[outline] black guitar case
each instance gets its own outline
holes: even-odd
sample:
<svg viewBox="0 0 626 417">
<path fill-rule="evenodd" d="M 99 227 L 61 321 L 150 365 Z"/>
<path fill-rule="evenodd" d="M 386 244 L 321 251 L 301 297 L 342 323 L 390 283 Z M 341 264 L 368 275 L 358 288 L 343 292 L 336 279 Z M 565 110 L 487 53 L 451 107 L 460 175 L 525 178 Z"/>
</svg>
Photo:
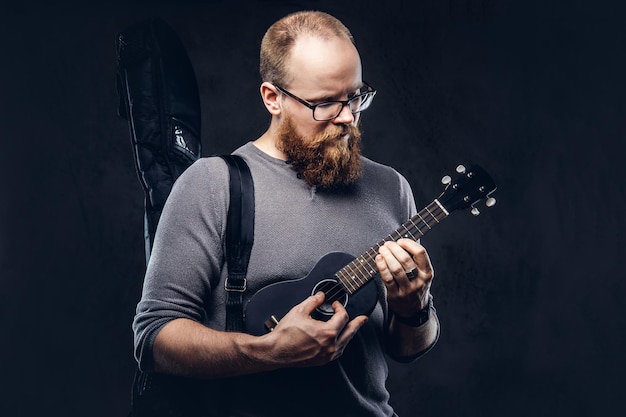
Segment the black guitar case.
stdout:
<svg viewBox="0 0 626 417">
<path fill-rule="evenodd" d="M 117 54 L 117 85 L 119 96 L 118 114 L 128 120 L 136 169 L 145 194 L 145 214 L 144 231 L 146 254 L 148 260 L 161 211 L 174 182 L 182 172 L 201 156 L 200 130 L 201 126 L 200 99 L 195 75 L 185 48 L 173 29 L 160 19 L 150 19 L 135 24 L 117 34 L 116 44 Z"/>
<path fill-rule="evenodd" d="M 194 72 L 184 46 L 172 28 L 160 19 L 150 19 L 135 24 L 117 34 L 116 42 L 117 58 L 117 85 L 119 97 L 118 114 L 128 121 L 135 164 L 138 175 L 145 194 L 145 213 L 144 230 L 146 262 L 148 261 L 161 212 L 174 182 L 182 172 L 201 156 L 201 142 L 200 137 L 201 119 L 199 93 Z M 156 374 L 150 374 L 137 370 L 132 389 L 132 409 L 130 416 L 136 417 L 179 416 L 200 415 L 201 405 L 196 403 L 204 384 L 193 380 Z"/>
</svg>

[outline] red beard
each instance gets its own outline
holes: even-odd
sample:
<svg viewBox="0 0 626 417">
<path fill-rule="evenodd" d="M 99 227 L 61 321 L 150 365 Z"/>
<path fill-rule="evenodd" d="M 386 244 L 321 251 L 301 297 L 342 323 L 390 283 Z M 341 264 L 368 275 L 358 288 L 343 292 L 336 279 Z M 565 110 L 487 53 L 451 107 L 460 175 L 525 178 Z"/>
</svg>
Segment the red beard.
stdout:
<svg viewBox="0 0 626 417">
<path fill-rule="evenodd" d="M 277 148 L 286 154 L 288 161 L 298 173 L 300 177 L 306 181 L 308 185 L 323 188 L 337 188 L 353 184 L 361 175 L 361 150 L 360 145 L 361 133 L 358 127 L 348 125 L 338 126 L 332 125 L 325 131 L 311 138 L 304 138 L 297 133 L 292 118 L 286 118 L 279 131 Z M 346 133 L 350 136 L 348 141 L 341 139 Z"/>
</svg>

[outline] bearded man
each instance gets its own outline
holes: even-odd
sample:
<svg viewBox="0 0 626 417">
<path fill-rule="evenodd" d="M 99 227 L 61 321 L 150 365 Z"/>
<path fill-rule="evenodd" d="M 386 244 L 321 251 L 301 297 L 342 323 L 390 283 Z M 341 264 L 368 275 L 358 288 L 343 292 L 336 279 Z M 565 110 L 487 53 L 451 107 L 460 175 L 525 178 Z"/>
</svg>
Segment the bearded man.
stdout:
<svg viewBox="0 0 626 417">
<path fill-rule="evenodd" d="M 226 270 L 224 237 L 229 201 L 229 173 L 221 158 L 203 158 L 194 164 L 177 180 L 161 217 L 134 324 L 136 357 L 142 370 L 149 375 L 170 375 L 184 378 L 173 381 L 196 381 L 187 398 L 189 415 L 252 416 L 395 416 L 385 385 L 388 371 L 385 356 L 408 362 L 429 350 L 436 342 L 440 329 L 429 291 L 434 272 L 425 249 L 413 239 L 400 239 L 382 244 L 373 258 L 380 278 L 375 278 L 379 291 L 371 312 L 350 317 L 341 300 L 325 304 L 325 292 L 315 292 L 300 300 L 263 335 L 225 331 Z M 359 118 L 372 102 L 376 91 L 362 80 L 361 61 L 349 30 L 335 18 L 322 12 L 299 12 L 281 19 L 269 28 L 261 43 L 261 97 L 272 121 L 264 135 L 234 151 L 248 163 L 254 182 L 255 209 L 254 244 L 250 257 L 244 303 L 260 290 L 273 283 L 305 277 L 326 253 L 339 251 L 358 256 L 417 212 L 408 182 L 392 168 L 371 161 L 360 154 Z M 332 310 L 329 319 L 321 320 L 314 313 L 324 306 Z"/>
</svg>

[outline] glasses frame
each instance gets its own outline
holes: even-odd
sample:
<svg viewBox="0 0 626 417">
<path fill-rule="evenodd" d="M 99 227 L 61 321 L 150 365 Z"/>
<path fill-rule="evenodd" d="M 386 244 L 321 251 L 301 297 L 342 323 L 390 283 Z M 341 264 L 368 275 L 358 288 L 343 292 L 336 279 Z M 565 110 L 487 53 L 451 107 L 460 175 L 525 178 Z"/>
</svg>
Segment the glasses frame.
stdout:
<svg viewBox="0 0 626 417">
<path fill-rule="evenodd" d="M 377 91 L 370 85 L 367 82 L 363 81 L 363 87 L 365 87 L 369 90 L 364 93 L 359 94 L 347 100 L 336 100 L 321 102 L 323 103 L 312 104 L 305 100 L 295 95 L 276 84 L 274 85 L 278 91 L 297 101 L 312 110 L 312 116 L 315 121 L 327 121 L 332 120 L 338 117 L 346 105 L 350 110 L 350 103 L 359 98 L 364 96 L 371 95 L 370 101 L 372 100 Z M 315 117 L 315 109 L 321 105 L 327 105 L 331 103 L 340 103 L 343 105 L 334 117 L 319 119 Z M 354 112 L 351 110 L 354 115 L 368 108 Z"/>
</svg>

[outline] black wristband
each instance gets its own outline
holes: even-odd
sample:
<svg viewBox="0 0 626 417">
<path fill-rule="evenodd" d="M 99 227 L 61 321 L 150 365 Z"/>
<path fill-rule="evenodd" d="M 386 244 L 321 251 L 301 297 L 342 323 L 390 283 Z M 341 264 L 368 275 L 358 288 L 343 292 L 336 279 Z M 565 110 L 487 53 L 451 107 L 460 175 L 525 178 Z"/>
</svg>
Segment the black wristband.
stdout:
<svg viewBox="0 0 626 417">
<path fill-rule="evenodd" d="M 431 307 L 433 306 L 432 297 L 430 294 L 429 296 L 427 304 L 424 308 L 414 315 L 410 317 L 406 318 L 401 317 L 394 312 L 395 320 L 405 325 L 413 327 L 418 327 L 424 324 L 429 320 Z"/>
</svg>

